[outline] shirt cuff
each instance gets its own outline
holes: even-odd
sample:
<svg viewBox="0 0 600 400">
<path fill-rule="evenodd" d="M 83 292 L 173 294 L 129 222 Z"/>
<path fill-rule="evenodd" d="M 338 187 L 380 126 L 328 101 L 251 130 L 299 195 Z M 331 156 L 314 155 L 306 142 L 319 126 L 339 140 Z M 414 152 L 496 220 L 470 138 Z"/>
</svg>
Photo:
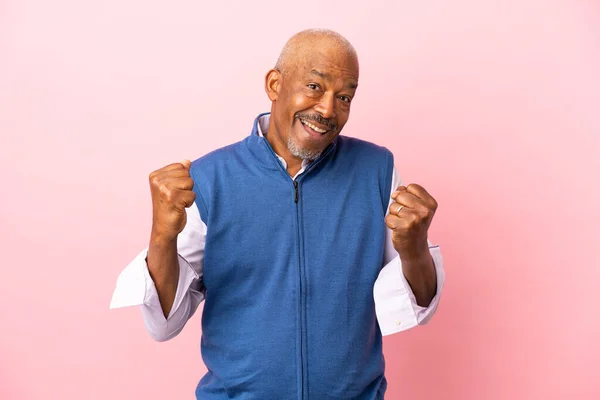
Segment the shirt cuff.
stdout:
<svg viewBox="0 0 600 400">
<path fill-rule="evenodd" d="M 110 305 L 110 309 L 132 306 L 147 305 L 151 310 L 161 311 L 157 315 L 163 315 L 162 310 L 155 285 L 150 275 L 146 261 L 148 248 L 146 248 L 136 256 L 118 277 L 116 287 Z M 180 267 L 177 289 L 174 303 L 169 314 L 169 318 L 176 311 L 181 304 L 189 288 L 194 280 L 198 278 L 198 274 L 182 256 L 178 255 L 179 269 Z"/>
<path fill-rule="evenodd" d="M 414 294 L 402 271 L 402 264 L 399 256 L 390 261 L 381 271 L 374 287 L 374 296 L 377 318 L 381 331 L 384 336 L 407 330 L 416 326 L 426 324 L 432 317 L 437 309 L 445 279 L 445 275 L 442 258 L 439 246 L 430 246 L 430 250 L 436 270 L 437 290 L 435 295 L 428 307 L 422 307 L 417 304 Z"/>
</svg>

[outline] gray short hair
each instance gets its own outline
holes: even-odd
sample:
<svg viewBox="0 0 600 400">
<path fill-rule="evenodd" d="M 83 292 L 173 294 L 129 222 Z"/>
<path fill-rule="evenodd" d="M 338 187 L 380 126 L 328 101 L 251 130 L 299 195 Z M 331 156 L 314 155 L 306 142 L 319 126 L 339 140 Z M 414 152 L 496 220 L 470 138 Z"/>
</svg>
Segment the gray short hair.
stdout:
<svg viewBox="0 0 600 400">
<path fill-rule="evenodd" d="M 310 39 L 327 39 L 343 51 L 353 56 L 357 59 L 357 54 L 355 49 L 347 39 L 339 33 L 332 30 L 315 28 L 316 29 L 307 29 L 293 35 L 286 43 L 282 49 L 274 68 L 285 75 L 287 71 L 290 60 L 302 55 L 309 50 Z"/>
</svg>

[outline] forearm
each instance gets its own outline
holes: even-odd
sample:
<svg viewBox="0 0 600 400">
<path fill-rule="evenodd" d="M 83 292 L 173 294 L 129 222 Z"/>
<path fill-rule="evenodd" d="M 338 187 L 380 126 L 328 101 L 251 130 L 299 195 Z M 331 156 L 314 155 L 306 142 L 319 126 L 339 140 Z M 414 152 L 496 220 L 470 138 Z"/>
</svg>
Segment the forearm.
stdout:
<svg viewBox="0 0 600 400">
<path fill-rule="evenodd" d="M 147 259 L 148 270 L 155 285 L 164 316 L 167 318 L 175 300 L 179 275 L 179 269 L 177 249 L 177 239 L 162 239 L 155 235 L 151 235 L 148 252 Z"/>
<path fill-rule="evenodd" d="M 428 307 L 437 292 L 437 279 L 435 266 L 427 245 L 427 248 L 422 250 L 415 254 L 411 254 L 408 252 L 399 252 L 402 265 L 403 273 L 413 292 L 418 305 L 422 307 Z"/>
</svg>

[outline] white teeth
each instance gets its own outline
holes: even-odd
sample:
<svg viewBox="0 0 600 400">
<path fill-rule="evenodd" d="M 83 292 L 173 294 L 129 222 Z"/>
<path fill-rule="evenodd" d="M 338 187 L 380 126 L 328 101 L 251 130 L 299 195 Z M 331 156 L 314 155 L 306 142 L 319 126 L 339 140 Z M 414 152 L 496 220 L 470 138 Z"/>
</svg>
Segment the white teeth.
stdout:
<svg viewBox="0 0 600 400">
<path fill-rule="evenodd" d="M 317 132 L 321 133 L 322 134 L 326 132 L 328 131 L 326 130 L 324 130 L 313 125 L 306 121 L 302 120 L 301 121 L 301 122 Z"/>
</svg>

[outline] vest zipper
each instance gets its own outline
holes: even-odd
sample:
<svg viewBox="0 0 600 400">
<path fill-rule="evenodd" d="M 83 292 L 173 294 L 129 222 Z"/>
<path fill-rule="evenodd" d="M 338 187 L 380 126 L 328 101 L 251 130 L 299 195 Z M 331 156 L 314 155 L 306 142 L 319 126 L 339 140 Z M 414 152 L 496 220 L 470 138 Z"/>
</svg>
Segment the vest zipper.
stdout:
<svg viewBox="0 0 600 400">
<path fill-rule="evenodd" d="M 299 194 L 298 191 L 298 184 L 297 180 L 294 180 L 295 195 L 294 200 L 295 203 L 298 203 Z"/>
<path fill-rule="evenodd" d="M 300 219 L 298 201 L 298 182 L 294 180 L 296 212 L 297 243 L 298 259 L 298 273 L 299 285 L 298 306 L 299 330 L 300 376 L 300 399 L 305 400 L 307 388 L 305 386 L 305 376 L 307 372 L 305 366 L 305 357 L 304 355 L 306 343 L 305 345 L 304 329 L 305 331 L 304 311 L 305 283 L 303 277 L 303 266 L 301 253 L 302 251 L 302 243 L 300 227 Z"/>
<path fill-rule="evenodd" d="M 303 267 L 302 250 L 303 246 L 300 225 L 300 211 L 298 203 L 299 199 L 299 182 L 295 179 L 293 180 L 294 188 L 294 201 L 296 205 L 296 217 L 297 239 L 298 263 L 299 292 L 298 305 L 298 311 L 300 334 L 300 377 L 301 381 L 300 390 L 300 399 L 303 400 L 307 399 L 306 374 L 307 374 L 305 354 L 305 349 L 306 345 L 305 340 L 305 281 Z"/>
</svg>

